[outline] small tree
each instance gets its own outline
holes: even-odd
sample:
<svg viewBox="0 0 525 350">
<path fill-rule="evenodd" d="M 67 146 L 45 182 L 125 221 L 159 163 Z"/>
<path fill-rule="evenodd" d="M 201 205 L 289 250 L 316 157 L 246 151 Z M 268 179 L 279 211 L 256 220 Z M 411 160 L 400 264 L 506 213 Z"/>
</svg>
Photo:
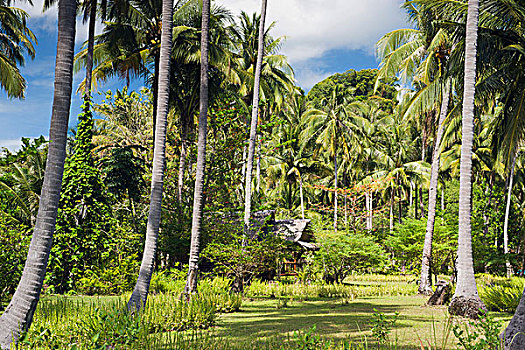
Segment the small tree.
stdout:
<svg viewBox="0 0 525 350">
<path fill-rule="evenodd" d="M 77 282 L 83 277 L 87 271 L 99 266 L 104 266 L 103 261 L 107 259 L 110 240 L 109 233 L 111 226 L 110 208 L 100 172 L 95 165 L 95 161 L 92 154 L 93 121 L 91 113 L 87 107 L 90 102 L 87 98 L 83 106 L 84 112 L 80 114 L 74 146 L 74 152 L 66 161 L 55 235 L 49 263 L 49 272 L 46 278 L 46 284 L 54 286 L 56 292 L 64 292 L 74 289 Z"/>
<path fill-rule="evenodd" d="M 363 271 L 371 268 L 380 266 L 385 259 L 385 252 L 372 238 L 363 234 L 356 232 L 349 234 L 346 232 L 341 232 L 335 233 L 331 232 L 320 234 L 318 239 L 319 251 L 316 252 L 315 258 L 317 264 L 321 265 L 323 272 L 323 278 L 326 282 L 333 283 L 341 283 L 347 275 L 354 271 Z"/>
</svg>

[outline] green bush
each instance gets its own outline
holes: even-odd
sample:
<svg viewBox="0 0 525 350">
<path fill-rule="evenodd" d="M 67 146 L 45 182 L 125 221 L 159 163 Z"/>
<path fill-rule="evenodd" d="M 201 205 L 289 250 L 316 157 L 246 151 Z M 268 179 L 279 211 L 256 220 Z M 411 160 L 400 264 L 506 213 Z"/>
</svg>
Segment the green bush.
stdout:
<svg viewBox="0 0 525 350">
<path fill-rule="evenodd" d="M 0 253 L 0 311 L 3 310 L 3 304 L 8 301 L 9 297 L 14 291 L 21 277 L 28 250 L 30 239 L 30 230 L 26 227 L 22 225 L 8 224 L 6 216 L 0 216 L 0 247 L 8 247 L 7 249 L 1 248 Z"/>
<path fill-rule="evenodd" d="M 524 281 L 522 278 L 514 277 L 511 279 L 496 281 L 481 288 L 480 295 L 481 298 L 487 307 L 489 311 L 499 311 L 512 313 L 516 310 L 524 290 Z"/>
<path fill-rule="evenodd" d="M 378 267 L 386 260 L 384 250 L 370 237 L 357 232 L 350 234 L 346 232 L 340 232 L 336 233 L 329 231 L 318 233 L 317 238 L 320 249 L 316 252 L 314 261 L 324 273 L 323 278 L 326 282 L 339 283 L 343 281 L 345 277 L 355 271 L 361 272 Z"/>
<path fill-rule="evenodd" d="M 480 317 L 479 321 L 470 321 L 467 323 L 457 323 L 451 328 L 458 341 L 459 349 L 470 350 L 503 350 L 502 342 L 499 336 L 502 330 L 502 321 L 495 321 L 493 317 L 487 314 Z"/>
</svg>

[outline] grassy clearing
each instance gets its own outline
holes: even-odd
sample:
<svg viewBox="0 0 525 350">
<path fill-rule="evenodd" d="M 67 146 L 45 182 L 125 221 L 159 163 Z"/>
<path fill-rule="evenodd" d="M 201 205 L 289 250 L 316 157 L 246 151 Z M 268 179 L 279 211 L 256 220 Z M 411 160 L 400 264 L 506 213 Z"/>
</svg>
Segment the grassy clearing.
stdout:
<svg viewBox="0 0 525 350">
<path fill-rule="evenodd" d="M 419 296 L 391 296 L 387 297 L 370 297 L 360 298 L 344 304 L 340 300 L 326 299 L 288 302 L 287 307 L 282 307 L 282 301 L 275 299 L 259 299 L 244 302 L 240 312 L 220 316 L 214 331 L 216 335 L 228 339 L 233 343 L 246 343 L 256 339 L 261 342 L 268 340 L 273 342 L 277 338 L 285 340 L 293 336 L 295 331 L 308 329 L 315 325 L 317 333 L 324 338 L 335 340 L 349 340 L 353 343 L 363 343 L 376 344 L 371 337 L 372 315 L 375 309 L 379 312 L 389 315 L 399 312 L 399 317 L 393 329 L 390 339 L 400 349 L 421 349 L 420 340 L 427 346 L 441 344 L 444 338 L 444 331 L 449 318 L 446 306 L 430 307 L 424 306 L 427 298 Z M 447 349 L 456 349 L 456 341 L 452 333 L 450 333 Z M 509 320 L 511 316 L 504 314 L 497 314 L 499 319 Z"/>
<path fill-rule="evenodd" d="M 36 349 L 61 348 L 92 349 L 94 345 L 119 349 L 213 349 L 217 350 L 250 349 L 282 350 L 303 349 L 408 349 L 458 349 L 456 340 L 450 329 L 451 323 L 446 307 L 425 307 L 427 298 L 416 295 L 416 286 L 411 276 L 352 276 L 342 285 L 298 284 L 255 282 L 246 292 L 247 297 L 241 302 L 240 296 L 229 294 L 229 282 L 223 279 L 201 280 L 200 293 L 189 305 L 179 300 L 179 284 L 168 280 L 162 282 L 161 293 L 150 296 L 145 312 L 137 318 L 129 317 L 127 312 L 122 312 L 129 296 L 111 297 L 55 296 L 45 297 L 40 303 L 28 338 L 31 342 L 26 348 Z M 396 313 L 400 313 L 385 344 L 379 348 L 371 330 L 374 325 L 374 315 L 384 314 L 390 317 Z M 491 313 L 499 320 L 509 321 L 511 314 Z"/>
<path fill-rule="evenodd" d="M 296 301 L 289 303 L 287 307 L 278 308 L 279 300 L 268 299 L 245 302 L 240 312 L 222 316 L 218 321 L 218 334 L 236 341 L 246 341 L 256 338 L 261 340 L 278 336 L 285 338 L 292 335 L 297 330 L 308 329 L 315 325 L 317 332 L 324 337 L 337 340 L 350 339 L 355 343 L 371 336 L 371 315 L 375 309 L 379 312 L 387 314 L 401 313 L 394 327 L 392 335 L 394 340 L 396 336 L 400 345 L 414 344 L 418 336 L 423 339 L 430 339 L 433 322 L 440 337 L 447 318 L 446 307 L 424 307 L 425 298 L 414 296 L 396 296 L 398 297 L 362 298 L 346 303 L 336 300 L 316 300 L 300 302 Z"/>
</svg>

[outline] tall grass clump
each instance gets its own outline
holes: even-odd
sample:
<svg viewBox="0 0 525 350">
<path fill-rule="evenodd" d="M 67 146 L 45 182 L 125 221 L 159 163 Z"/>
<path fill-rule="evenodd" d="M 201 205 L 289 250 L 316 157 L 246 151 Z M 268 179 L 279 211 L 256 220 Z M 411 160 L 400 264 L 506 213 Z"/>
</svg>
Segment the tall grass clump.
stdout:
<svg viewBox="0 0 525 350">
<path fill-rule="evenodd" d="M 289 297 L 304 300 L 311 298 L 342 298 L 350 300 L 360 297 L 403 296 L 412 295 L 417 294 L 417 284 L 412 284 L 399 282 L 395 283 L 364 285 L 330 284 L 320 283 L 310 284 L 298 283 L 290 284 L 275 282 L 265 282 L 258 280 L 254 280 L 245 292 L 247 297 L 276 297 L 274 298 Z"/>
<path fill-rule="evenodd" d="M 242 296 L 229 292 L 230 281 L 222 278 L 204 279 L 199 283 L 199 292 L 188 301 L 180 299 L 180 293 L 176 293 L 177 284 L 159 284 L 167 288 L 165 293 L 152 293 L 144 310 L 136 314 L 129 313 L 126 308 L 127 296 L 115 297 L 83 297 L 53 296 L 42 299 L 38 305 L 32 329 L 25 335 L 21 344 L 21 349 L 145 349 L 152 339 L 166 332 L 178 332 L 194 329 L 206 329 L 214 324 L 218 313 L 238 311 L 242 303 Z"/>
<path fill-rule="evenodd" d="M 488 284 L 481 288 L 480 293 L 481 298 L 487 307 L 489 311 L 497 311 L 514 313 L 518 305 L 524 289 L 524 281 L 522 278 L 512 277 L 514 278 L 495 281 L 491 284 Z"/>
</svg>

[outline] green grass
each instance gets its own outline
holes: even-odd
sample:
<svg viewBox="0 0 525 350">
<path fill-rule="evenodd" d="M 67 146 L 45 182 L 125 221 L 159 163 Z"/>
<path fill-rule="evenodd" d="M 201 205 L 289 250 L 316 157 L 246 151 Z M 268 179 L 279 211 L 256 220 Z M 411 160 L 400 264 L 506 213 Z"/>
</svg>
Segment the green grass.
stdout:
<svg viewBox="0 0 525 350">
<path fill-rule="evenodd" d="M 427 298 L 418 296 L 393 296 L 375 298 L 369 297 L 357 299 L 346 303 L 332 299 L 320 299 L 301 302 L 297 301 L 289 302 L 287 307 L 277 308 L 280 300 L 274 299 L 261 299 L 244 302 L 240 312 L 220 316 L 214 331 L 215 335 L 229 339 L 233 344 L 252 341 L 256 338 L 260 341 L 273 340 L 277 337 L 284 340 L 293 335 L 295 331 L 308 329 L 315 325 L 317 333 L 328 339 L 338 340 L 349 339 L 354 343 L 360 343 L 366 339 L 370 345 L 375 342 L 371 339 L 372 315 L 375 309 L 379 312 L 387 314 L 393 314 L 398 311 L 400 315 L 393 329 L 390 340 L 398 345 L 400 349 L 420 349 L 420 339 L 426 346 L 430 345 L 441 344 L 448 317 L 446 306 L 432 307 L 424 306 Z M 450 333 L 447 349 L 456 349 L 456 341 L 452 333 Z M 498 318 L 506 320 L 510 319 L 510 315 L 500 314 Z"/>
<path fill-rule="evenodd" d="M 88 344 L 82 338 L 100 333 L 100 338 L 108 339 L 111 346 L 114 333 L 119 336 L 116 349 L 202 349 L 213 348 L 217 350 L 249 349 L 284 350 L 297 349 L 301 340 L 319 336 L 324 340 L 323 347 L 299 347 L 303 349 L 344 349 L 327 345 L 331 341 L 352 343 L 351 349 L 377 349 L 371 330 L 374 312 L 390 315 L 400 313 L 384 349 L 410 350 L 422 349 L 457 349 L 457 341 L 452 333 L 444 330 L 451 325 L 446 306 L 436 307 L 425 306 L 427 298 L 415 295 L 417 286 L 412 282 L 414 278 L 410 276 L 365 276 L 357 275 L 345 280 L 345 284 L 331 286 L 257 282 L 248 291 L 240 310 L 232 313 L 220 314 L 238 309 L 240 299 L 228 294 L 228 282 L 222 279 L 202 280 L 200 286 L 205 298 L 186 306 L 180 304 L 177 288 L 158 288 L 164 292 L 150 297 L 146 311 L 138 324 L 120 311 L 124 308 L 127 296 L 115 297 L 47 296 L 40 301 L 29 339 L 38 339 L 37 344 Z M 491 313 L 498 320 L 508 321 L 512 315 L 501 313 Z M 305 334 L 314 326 L 316 327 L 314 336 Z M 447 335 L 449 340 L 446 347 L 440 346 Z M 52 332 L 47 335 L 41 332 L 47 329 Z"/>
</svg>

